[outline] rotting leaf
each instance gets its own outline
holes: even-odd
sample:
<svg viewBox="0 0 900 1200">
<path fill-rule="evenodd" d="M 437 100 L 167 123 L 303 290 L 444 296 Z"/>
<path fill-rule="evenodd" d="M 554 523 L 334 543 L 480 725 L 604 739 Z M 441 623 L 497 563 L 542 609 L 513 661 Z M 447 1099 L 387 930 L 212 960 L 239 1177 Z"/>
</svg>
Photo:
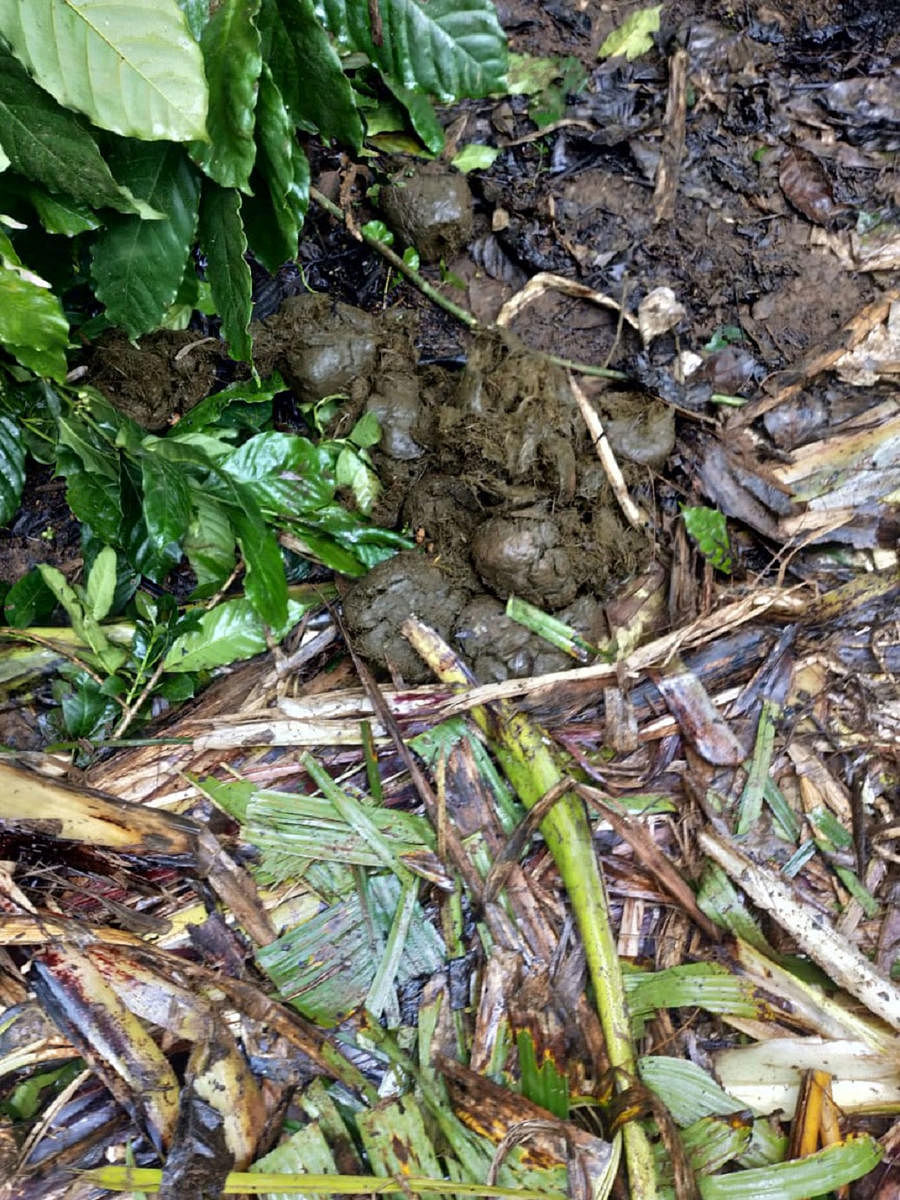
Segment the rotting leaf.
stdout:
<svg viewBox="0 0 900 1200">
<path fill-rule="evenodd" d="M 779 174 L 779 184 L 785 196 L 794 207 L 814 223 L 824 226 L 830 226 L 836 217 L 845 210 L 845 206 L 835 203 L 830 182 L 823 168 L 812 155 L 799 151 L 793 151 L 782 163 Z"/>
</svg>

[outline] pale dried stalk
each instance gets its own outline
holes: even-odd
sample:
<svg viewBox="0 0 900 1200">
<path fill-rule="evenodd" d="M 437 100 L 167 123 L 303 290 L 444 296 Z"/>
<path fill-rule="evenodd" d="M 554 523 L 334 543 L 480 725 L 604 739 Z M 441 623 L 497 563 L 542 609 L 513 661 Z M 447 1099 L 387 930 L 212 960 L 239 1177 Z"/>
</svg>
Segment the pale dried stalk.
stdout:
<svg viewBox="0 0 900 1200">
<path fill-rule="evenodd" d="M 609 443 L 598 415 L 583 390 L 571 374 L 568 374 L 569 383 L 589 432 L 596 452 L 618 502 L 628 522 L 636 529 L 646 531 L 649 521 L 647 514 L 631 499 L 623 476 Z"/>
<path fill-rule="evenodd" d="M 877 970 L 860 951 L 835 932 L 819 912 L 800 902 L 792 890 L 776 873 L 754 862 L 726 841 L 706 831 L 701 831 L 698 837 L 700 848 L 720 865 L 743 889 L 758 907 L 770 913 L 834 982 L 861 1001 L 870 1011 L 896 1029 L 900 1029 L 900 991 L 892 980 Z"/>
</svg>

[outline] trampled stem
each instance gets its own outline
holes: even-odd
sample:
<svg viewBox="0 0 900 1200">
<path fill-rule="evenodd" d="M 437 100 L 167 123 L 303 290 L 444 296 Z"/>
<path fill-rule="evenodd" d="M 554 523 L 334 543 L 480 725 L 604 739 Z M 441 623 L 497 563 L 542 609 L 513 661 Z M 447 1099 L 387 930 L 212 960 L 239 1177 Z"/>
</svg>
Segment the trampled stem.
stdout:
<svg viewBox="0 0 900 1200">
<path fill-rule="evenodd" d="M 603 878 L 593 847 L 590 824 L 582 801 L 570 792 L 564 792 L 542 820 L 539 827 L 567 889 L 582 940 L 610 1062 L 618 1090 L 625 1090 L 635 1080 L 636 1064 L 620 966 L 609 918 L 609 907 Z M 544 731 L 505 701 L 498 701 L 489 708 L 472 708 L 470 715 L 487 736 L 497 758 L 525 807 L 531 809 L 546 793 L 564 783 L 564 775 L 554 758 Z M 433 630 L 412 616 L 401 627 L 405 636 L 442 682 L 469 685 L 473 682 L 465 666 Z M 634 1121 L 625 1124 L 623 1134 L 631 1197 L 635 1200 L 652 1200 L 656 1193 L 655 1173 L 649 1141 L 642 1127 Z"/>
</svg>

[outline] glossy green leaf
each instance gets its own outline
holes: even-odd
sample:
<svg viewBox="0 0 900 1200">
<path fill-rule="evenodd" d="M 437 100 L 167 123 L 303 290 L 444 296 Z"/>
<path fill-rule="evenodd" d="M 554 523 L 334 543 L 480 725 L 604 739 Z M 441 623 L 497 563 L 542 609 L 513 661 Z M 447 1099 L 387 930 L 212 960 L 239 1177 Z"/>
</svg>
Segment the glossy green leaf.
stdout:
<svg viewBox="0 0 900 1200">
<path fill-rule="evenodd" d="M 324 473 L 320 453 L 311 442 L 302 437 L 271 431 L 257 435 L 246 442 L 222 464 L 224 470 L 248 489 L 262 509 L 288 516 L 302 515 L 320 508 L 332 500 L 334 488 L 333 481 Z"/>
<path fill-rule="evenodd" d="M 105 546 L 96 557 L 89 573 L 85 590 L 86 605 L 88 610 L 95 620 L 100 621 L 104 620 L 111 610 L 117 582 L 117 552 L 110 546 Z"/>
<path fill-rule="evenodd" d="M 96 208 L 109 207 L 121 212 L 154 215 L 150 209 L 117 183 L 82 119 L 63 108 L 34 82 L 16 59 L 0 49 L 0 127 L 3 131 L 3 147 L 14 168 L 28 178 L 41 183 L 52 191 L 65 193 Z"/>
<path fill-rule="evenodd" d="M 246 190 L 256 155 L 254 136 L 256 97 L 261 67 L 260 36 L 254 22 L 261 0 L 222 0 L 203 30 L 200 43 L 209 84 L 208 141 L 194 143 L 191 148 L 192 157 L 208 176 L 222 186 Z"/>
<path fill-rule="evenodd" d="M 67 473 L 66 500 L 73 514 L 81 522 L 91 527 L 95 534 L 106 543 L 117 542 L 120 536 L 122 517 L 120 479 L 97 474 L 88 470 Z"/>
<path fill-rule="evenodd" d="M 361 448 L 367 448 L 377 445 L 382 435 L 381 426 L 375 413 L 370 411 L 363 414 L 354 426 L 349 435 L 349 441 Z"/>
<path fill-rule="evenodd" d="M 62 382 L 67 371 L 65 354 L 68 343 L 68 324 L 58 299 L 50 289 L 49 285 L 22 265 L 6 234 L 0 231 L 0 344 L 23 365 L 38 374 Z M 15 488 L 16 473 L 12 474 L 5 501 L 0 491 L 0 511 L 4 511 Z M 7 455 L 13 452 L 7 447 Z"/>
<path fill-rule="evenodd" d="M 299 233 L 303 224 L 309 201 L 309 164 L 294 135 L 294 127 L 270 70 L 265 65 L 261 75 L 257 114 L 258 168 L 253 177 L 254 196 L 244 199 L 245 225 L 250 243 L 256 255 L 267 269 L 274 273 L 285 262 L 296 257 Z"/>
<path fill-rule="evenodd" d="M 444 130 L 439 121 L 430 98 L 408 87 L 403 86 L 385 74 L 384 82 L 390 91 L 406 110 L 413 128 L 415 132 L 429 151 L 433 154 L 438 154 L 443 150 L 445 142 Z"/>
<path fill-rule="evenodd" d="M 100 222 L 86 205 L 82 205 L 65 196 L 54 196 L 37 186 L 29 186 L 23 191 L 33 206 L 45 230 L 50 233 L 72 237 L 99 227 Z"/>
<path fill-rule="evenodd" d="M 432 94 L 444 102 L 467 96 L 475 97 L 504 90 L 507 61 L 506 41 L 491 0 L 430 0 L 422 5 L 415 0 L 380 0 L 379 7 L 383 28 L 382 45 L 376 45 L 371 34 L 368 0 L 317 0 L 317 11 L 342 46 L 365 53 L 384 72 L 405 87 Z"/>
<path fill-rule="evenodd" d="M 381 492 L 380 482 L 374 471 L 352 445 L 345 445 L 340 452 L 335 465 L 336 481 L 339 487 L 350 488 L 356 506 L 366 517 L 370 514 Z"/>
<path fill-rule="evenodd" d="M 367 568 L 354 553 L 340 544 L 327 534 L 306 525 L 292 527 L 292 535 L 296 541 L 299 552 L 333 570 L 352 578 L 359 577 L 365 574 Z"/>
<path fill-rule="evenodd" d="M 1 144 L 0 147 L 0 172 L 5 172 L 11 164 L 11 161 L 3 149 Z"/>
<path fill-rule="evenodd" d="M 143 513 L 149 537 L 156 547 L 160 549 L 173 542 L 181 542 L 191 517 L 191 493 L 184 472 L 176 465 L 149 451 L 142 457 Z"/>
<path fill-rule="evenodd" d="M 0 0 L 0 32 L 40 85 L 66 107 L 85 113 L 96 126 L 124 135 L 146 140 L 168 139 L 178 141 L 205 137 L 207 90 L 200 50 L 174 0 L 77 0 Z"/>
<path fill-rule="evenodd" d="M 235 565 L 235 535 L 224 506 L 196 491 L 193 497 L 194 509 L 182 547 L 198 582 L 192 596 L 200 598 L 212 595 L 225 581 Z"/>
<path fill-rule="evenodd" d="M 95 431 L 95 427 L 71 412 L 58 418 L 57 427 L 59 444 L 73 450 L 88 471 L 101 476 L 119 482 L 119 464 L 117 455 L 107 443 Z"/>
<path fill-rule="evenodd" d="M 0 525 L 5 525 L 15 514 L 19 506 L 25 479 L 25 451 L 18 422 L 7 416 L 0 414 Z M 2 293 L 0 293 L 0 325 L 2 325 Z M 2 287 L 2 276 L 0 276 L 0 287 Z"/>
<path fill-rule="evenodd" d="M 254 606 L 245 597 L 225 601 L 204 613 L 197 629 L 176 639 L 165 658 L 165 670 L 175 672 L 193 672 L 211 669 L 247 659 L 268 650 L 265 626 Z M 287 616 L 281 627 L 269 632 L 278 641 L 300 621 L 307 607 L 291 599 L 287 606 Z"/>
<path fill-rule="evenodd" d="M 37 568 L 33 568 L 14 583 L 5 597 L 4 614 L 6 622 L 12 627 L 23 628 L 45 621 L 52 613 L 56 605 L 56 598 L 47 586 Z"/>
<path fill-rule="evenodd" d="M 210 7 L 209 0 L 175 0 L 185 17 L 189 29 L 195 40 L 199 42 L 204 28 L 210 17 Z"/>
<path fill-rule="evenodd" d="M 60 706 L 66 731 L 71 737 L 88 739 L 108 737 L 110 724 L 122 712 L 114 700 L 103 693 L 95 681 L 82 672 L 78 681 L 71 687 L 61 693 Z"/>
<path fill-rule="evenodd" d="M 394 235 L 385 222 L 379 219 L 374 219 L 367 222 L 361 227 L 360 231 L 366 238 L 374 238 L 388 246 L 393 245 L 394 239 Z"/>
<path fill-rule="evenodd" d="M 252 285 L 251 273 L 244 256 L 248 248 L 241 214 L 242 198 L 237 189 L 223 189 L 208 179 L 203 186 L 199 223 L 199 241 L 206 258 L 206 273 L 215 306 L 222 322 L 222 330 L 231 356 L 240 361 L 250 362 L 252 354 L 252 342 L 249 332 Z"/>
<path fill-rule="evenodd" d="M 352 89 L 329 37 L 317 18 L 312 0 L 269 0 L 260 17 L 267 61 L 293 123 L 311 132 L 317 132 L 325 139 L 336 138 L 358 151 L 361 144 L 363 132 Z"/>
<path fill-rule="evenodd" d="M 183 416 L 169 436 L 170 439 L 180 439 L 186 435 L 208 430 L 217 432 L 216 427 L 222 424 L 228 425 L 233 415 L 228 413 L 231 406 L 250 405 L 265 405 L 270 407 L 261 410 L 264 419 L 271 415 L 271 404 L 275 395 L 285 390 L 285 383 L 277 372 L 268 378 L 257 382 L 250 380 L 236 381 L 220 391 L 208 396 Z"/>
<path fill-rule="evenodd" d="M 136 193 L 166 215 L 163 221 L 146 221 L 136 217 L 113 217 L 94 243 L 92 258 L 92 273 L 98 298 L 105 304 L 109 319 L 122 326 L 132 338 L 157 328 L 164 313 L 174 300 L 182 280 L 197 224 L 199 197 L 199 177 L 180 146 L 169 143 L 130 143 L 123 144 L 116 164 L 120 175 Z"/>
<path fill-rule="evenodd" d="M 230 519 L 237 536 L 246 569 L 244 585 L 246 594 L 259 615 L 271 629 L 280 629 L 286 621 L 288 608 L 287 586 L 280 549 L 273 533 L 263 522 L 256 507 L 252 492 L 246 487 L 235 485 L 238 495 L 244 499 L 243 507 L 230 510 Z"/>
<path fill-rule="evenodd" d="M 127 657 L 126 652 L 115 646 L 108 639 L 103 629 L 91 613 L 86 610 L 79 595 L 66 579 L 60 570 L 47 564 L 39 564 L 37 568 L 46 584 L 68 615 L 73 631 L 83 641 L 97 654 L 106 669 L 111 672 L 115 671 Z"/>
</svg>

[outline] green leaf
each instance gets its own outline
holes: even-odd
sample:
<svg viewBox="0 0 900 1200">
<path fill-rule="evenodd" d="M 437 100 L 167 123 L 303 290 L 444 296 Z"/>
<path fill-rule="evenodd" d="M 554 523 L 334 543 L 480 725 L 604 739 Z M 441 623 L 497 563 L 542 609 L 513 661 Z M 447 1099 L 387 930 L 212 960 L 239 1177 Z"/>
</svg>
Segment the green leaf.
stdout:
<svg viewBox="0 0 900 1200">
<path fill-rule="evenodd" d="M 485 170 L 490 168 L 501 152 L 499 148 L 475 143 L 471 143 L 460 150 L 451 160 L 451 165 L 464 174 L 474 170 Z"/>
<path fill-rule="evenodd" d="M 102 622 L 110 612 L 117 584 L 117 557 L 115 549 L 110 546 L 105 546 L 96 557 L 87 580 L 85 595 L 87 608 L 95 620 Z"/>
<path fill-rule="evenodd" d="M 358 151 L 362 143 L 363 131 L 350 84 L 343 72 L 339 58 L 327 34 L 317 19 L 312 0 L 269 0 L 260 17 L 266 59 L 293 123 L 310 132 L 318 132 L 323 139 L 337 138 Z"/>
<path fill-rule="evenodd" d="M 210 16 L 209 6 L 209 0 L 176 0 L 185 17 L 189 29 L 195 40 L 199 42 L 204 28 Z"/>
<path fill-rule="evenodd" d="M 399 84 L 387 76 L 383 76 L 384 82 L 390 91 L 406 110 L 413 128 L 423 143 L 432 154 L 438 154 L 443 150 L 445 142 L 444 130 L 437 118 L 431 101 L 427 96 Z"/>
<path fill-rule="evenodd" d="M 98 739 L 108 736 L 109 725 L 121 711 L 115 701 L 103 693 L 97 683 L 83 672 L 79 672 L 79 681 L 73 687 L 64 691 L 59 700 L 66 732 L 73 738 Z"/>
<path fill-rule="evenodd" d="M 605 58 L 624 54 L 629 62 L 650 50 L 653 44 L 652 34 L 660 29 L 660 16 L 662 4 L 634 12 L 605 39 L 598 52 L 598 57 Z"/>
<path fill-rule="evenodd" d="M 339 453 L 335 468 L 337 486 L 348 487 L 351 491 L 356 505 L 360 512 L 368 517 L 381 492 L 381 486 L 378 477 L 353 446 L 346 444 Z"/>
<path fill-rule="evenodd" d="M 13 584 L 6 596 L 4 611 L 5 618 L 8 624 L 16 628 L 24 628 L 49 618 L 56 605 L 56 598 L 47 586 L 37 568 L 34 568 Z"/>
<path fill-rule="evenodd" d="M 273 630 L 280 629 L 287 619 L 288 605 L 287 586 L 280 549 L 274 535 L 264 524 L 249 489 L 235 484 L 238 495 L 244 498 L 244 508 L 231 510 L 230 515 L 246 566 L 245 591 L 260 617 Z"/>
<path fill-rule="evenodd" d="M 127 657 L 126 651 L 112 645 L 102 628 L 91 613 L 87 612 L 79 596 L 58 569 L 47 564 L 39 564 L 37 568 L 47 586 L 53 593 L 57 601 L 64 609 L 69 617 L 73 630 L 78 637 L 83 640 L 100 659 L 106 670 L 113 673 Z"/>
<path fill-rule="evenodd" d="M 99 228 L 100 222 L 93 214 L 90 208 L 76 202 L 65 196 L 54 196 L 36 186 L 29 186 L 24 189 L 24 193 L 33 206 L 45 230 L 50 233 L 73 237 L 81 233 Z"/>
<path fill-rule="evenodd" d="M 334 484 L 323 471 L 319 451 L 311 442 L 303 437 L 272 431 L 262 433 L 248 440 L 221 465 L 231 477 L 245 485 L 262 509 L 288 516 L 303 515 L 327 505 L 333 497 Z"/>
<path fill-rule="evenodd" d="M 569 1116 L 569 1082 L 567 1074 L 559 1068 L 551 1053 L 545 1049 L 542 1055 L 542 1062 L 538 1064 L 535 1044 L 530 1031 L 523 1029 L 518 1031 L 516 1038 L 521 1078 L 521 1089 L 524 1096 L 565 1121 Z"/>
<path fill-rule="evenodd" d="M 176 638 L 165 659 L 165 670 L 176 672 L 193 672 L 211 669 L 250 658 L 267 650 L 266 628 L 254 606 L 245 597 L 225 601 L 201 615 L 198 629 Z M 291 599 L 287 605 L 287 617 L 280 627 L 269 632 L 279 641 L 297 624 L 306 610 L 306 606 Z"/>
<path fill-rule="evenodd" d="M 39 84 L 65 106 L 85 113 L 94 124 L 114 132 L 144 140 L 168 139 L 179 141 L 206 137 L 207 88 L 200 51 L 175 0 L 77 0 L 0 0 L 0 32 Z"/>
<path fill-rule="evenodd" d="M 208 141 L 191 145 L 191 156 L 207 175 L 223 187 L 235 187 L 246 191 L 256 155 L 254 128 L 257 89 L 262 63 L 259 34 L 254 21 L 259 9 L 260 0 L 223 0 L 203 30 L 200 43 L 209 82 Z"/>
<path fill-rule="evenodd" d="M 464 97 L 477 97 L 504 90 L 507 62 L 506 41 L 491 0 L 428 0 L 426 5 L 413 0 L 379 0 L 383 29 L 382 45 L 373 43 L 367 0 L 317 0 L 317 11 L 343 47 L 363 52 L 384 72 L 405 87 L 435 95 L 442 103 Z"/>
<path fill-rule="evenodd" d="M 187 529 L 191 514 L 191 493 L 183 469 L 148 450 L 141 459 L 143 494 L 143 514 L 150 540 L 159 550 L 171 543 L 180 543 Z"/>
<path fill-rule="evenodd" d="M 309 166 L 305 154 L 295 140 L 293 124 L 269 69 L 264 65 L 261 77 L 257 112 L 258 168 L 254 175 L 254 196 L 244 199 L 245 223 L 253 250 L 266 268 L 273 273 L 285 262 L 296 257 L 299 232 L 302 227 L 309 201 Z"/>
<path fill-rule="evenodd" d="M 224 507 L 199 492 L 193 494 L 194 510 L 183 544 L 184 552 L 198 581 L 192 594 L 196 599 L 211 595 L 226 581 L 235 564 L 235 535 Z"/>
<path fill-rule="evenodd" d="M 382 220 L 378 219 L 374 219 L 367 222 L 361 227 L 360 231 L 364 236 L 374 238 L 388 246 L 392 245 L 394 241 L 394 234 Z"/>
<path fill-rule="evenodd" d="M 687 531 L 697 544 L 701 552 L 713 566 L 728 574 L 733 567 L 725 516 L 718 510 L 706 507 L 683 507 L 682 513 Z"/>
<path fill-rule="evenodd" d="M 113 481 L 118 485 L 119 479 L 119 466 L 118 457 L 102 439 L 97 436 L 93 427 L 74 414 L 58 417 L 58 445 L 70 448 L 79 458 L 87 471 L 94 475 Z"/>
<path fill-rule="evenodd" d="M 703 1200 L 802 1200 L 806 1197 L 824 1195 L 858 1179 L 874 1169 L 882 1159 L 882 1148 L 869 1134 L 853 1134 L 838 1143 L 805 1157 L 724 1175 L 707 1177 L 700 1181 L 700 1189 Z"/>
<path fill-rule="evenodd" d="M 1 146 L 0 147 L 0 172 L 5 172 L 9 167 L 11 165 L 10 160 Z"/>
<path fill-rule="evenodd" d="M 28 178 L 41 183 L 53 192 L 62 192 L 94 208 L 110 207 L 124 213 L 135 213 L 151 216 L 158 215 L 117 183 L 81 119 L 63 108 L 50 96 L 34 83 L 22 66 L 10 55 L 0 50 L 0 127 L 3 131 L 3 147 L 15 169 Z"/>
<path fill-rule="evenodd" d="M 249 267 L 244 257 L 248 247 L 241 216 L 242 198 L 237 189 L 224 189 L 207 179 L 203 186 L 199 223 L 199 242 L 207 261 L 206 272 L 216 310 L 221 317 L 223 334 L 227 342 L 230 355 L 239 361 L 250 362 L 252 355 L 252 341 L 248 331 L 251 314 L 252 279 Z"/>
<path fill-rule="evenodd" d="M 349 436 L 349 441 L 361 448 L 368 448 L 377 444 L 381 438 L 382 432 L 378 419 L 374 412 L 366 412 L 355 424 Z"/>
<path fill-rule="evenodd" d="M 22 265 L 6 234 L 0 231 L 0 343 L 23 365 L 38 374 L 62 382 L 67 370 L 65 354 L 68 343 L 68 324 L 58 299 L 47 283 Z M 0 486 L 0 512 L 8 505 L 15 486 L 16 474 L 12 474 L 5 496 Z M 8 440 L 4 440 L 7 456 L 11 453 Z"/>
<path fill-rule="evenodd" d="M 0 525 L 4 525 L 14 516 L 20 505 L 25 478 L 25 453 L 19 423 L 8 416 L 0 415 Z M 2 294 L 0 294 L 0 324 L 2 324 L 3 305 Z"/>
<path fill-rule="evenodd" d="M 121 508 L 121 488 L 119 479 L 111 479 L 86 470 L 67 473 L 66 500 L 74 516 L 83 523 L 90 526 L 96 535 L 103 541 L 109 543 L 117 542 L 120 536 L 122 515 Z"/>
<path fill-rule="evenodd" d="M 229 428 L 233 414 L 228 412 L 231 406 L 254 405 L 271 405 L 275 395 L 285 390 L 285 383 L 277 372 L 267 379 L 259 381 L 247 380 L 234 382 L 222 390 L 207 397 L 184 415 L 168 435 L 169 439 L 180 440 L 186 435 L 207 431 L 217 432 L 217 426 L 224 425 Z M 271 408 L 267 411 L 263 410 L 263 418 L 271 415 Z"/>
<path fill-rule="evenodd" d="M 507 89 L 509 95 L 535 95 L 547 89 L 560 76 L 561 68 L 558 58 L 540 58 L 529 55 L 509 54 Z"/>
<path fill-rule="evenodd" d="M 166 220 L 148 222 L 137 217 L 113 217 L 95 241 L 92 256 L 92 271 L 97 297 L 105 304 L 108 316 L 133 337 L 157 328 L 163 315 L 174 300 L 183 277 L 198 220 L 199 179 L 182 148 L 171 143 L 123 143 L 117 169 L 136 194 L 163 212 Z"/>
</svg>

